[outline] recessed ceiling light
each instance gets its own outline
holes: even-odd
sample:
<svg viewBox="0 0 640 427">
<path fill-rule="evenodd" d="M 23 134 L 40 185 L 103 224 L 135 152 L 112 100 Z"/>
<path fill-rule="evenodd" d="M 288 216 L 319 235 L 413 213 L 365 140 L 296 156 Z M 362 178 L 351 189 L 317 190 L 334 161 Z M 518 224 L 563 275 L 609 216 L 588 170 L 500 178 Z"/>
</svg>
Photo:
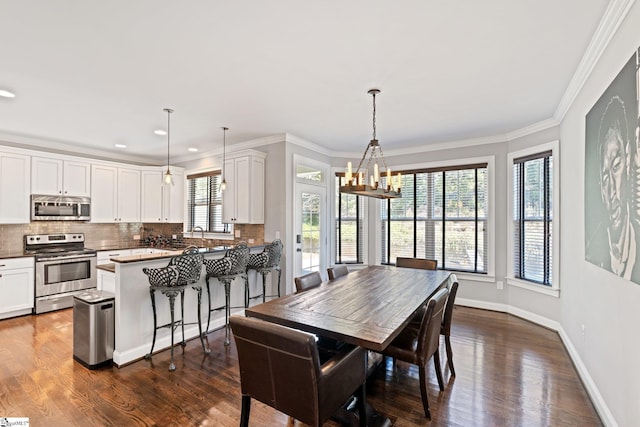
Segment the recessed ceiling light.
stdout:
<svg viewBox="0 0 640 427">
<path fill-rule="evenodd" d="M 15 96 L 15 94 L 7 90 L 1 89 L 0 90 L 0 95 L 1 97 L 10 98 L 14 98 Z"/>
<path fill-rule="evenodd" d="M 154 134 L 163 136 L 168 134 L 167 133 L 165 130 L 159 129 L 154 131 Z"/>
<path fill-rule="evenodd" d="M 127 145 L 123 144 L 115 144 L 114 146 L 117 148 L 127 148 Z"/>
<path fill-rule="evenodd" d="M 198 149 L 193 147 L 191 147 L 187 149 L 189 150 L 187 151 L 192 152 L 198 152 Z"/>
</svg>

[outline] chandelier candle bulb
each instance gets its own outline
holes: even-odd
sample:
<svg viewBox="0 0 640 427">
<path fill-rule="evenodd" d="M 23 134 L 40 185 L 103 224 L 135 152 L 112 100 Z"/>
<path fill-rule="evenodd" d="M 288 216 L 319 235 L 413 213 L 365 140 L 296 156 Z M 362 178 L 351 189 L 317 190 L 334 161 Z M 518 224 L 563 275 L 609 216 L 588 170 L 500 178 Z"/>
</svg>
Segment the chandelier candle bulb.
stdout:
<svg viewBox="0 0 640 427">
<path fill-rule="evenodd" d="M 347 165 L 347 170 L 345 178 L 346 178 L 347 183 L 351 183 L 352 179 L 352 163 L 349 161 Z"/>
<path fill-rule="evenodd" d="M 363 185 L 364 183 L 363 178 L 363 174 L 361 171 L 359 174 L 358 181 L 358 185 Z"/>
<path fill-rule="evenodd" d="M 374 165 L 374 180 L 376 184 L 379 182 L 379 167 L 377 161 Z"/>
</svg>

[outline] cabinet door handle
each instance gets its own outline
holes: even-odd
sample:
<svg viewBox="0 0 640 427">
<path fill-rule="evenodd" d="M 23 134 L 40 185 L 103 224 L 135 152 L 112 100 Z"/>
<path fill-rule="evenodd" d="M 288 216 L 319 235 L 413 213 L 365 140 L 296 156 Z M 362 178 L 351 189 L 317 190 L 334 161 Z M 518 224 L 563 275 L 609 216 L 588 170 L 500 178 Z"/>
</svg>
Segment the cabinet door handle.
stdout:
<svg viewBox="0 0 640 427">
<path fill-rule="evenodd" d="M 0 267 L 4 267 L 7 265 L 4 264 L 0 264 Z"/>
</svg>

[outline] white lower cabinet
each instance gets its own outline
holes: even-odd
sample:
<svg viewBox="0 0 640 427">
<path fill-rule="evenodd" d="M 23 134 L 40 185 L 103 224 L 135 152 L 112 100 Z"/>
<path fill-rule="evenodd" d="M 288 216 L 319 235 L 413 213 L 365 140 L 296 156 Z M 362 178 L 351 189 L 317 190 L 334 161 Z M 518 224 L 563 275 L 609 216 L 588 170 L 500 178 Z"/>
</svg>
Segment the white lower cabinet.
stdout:
<svg viewBox="0 0 640 427">
<path fill-rule="evenodd" d="M 98 269 L 97 272 L 97 289 L 100 290 L 110 292 L 115 294 L 115 273 L 109 271 Z"/>
<path fill-rule="evenodd" d="M 117 250 L 99 251 L 97 253 L 97 265 L 102 265 L 112 263 L 111 258 L 115 257 L 119 257 L 132 255 L 132 249 L 115 249 Z"/>
<path fill-rule="evenodd" d="M 22 315 L 31 313 L 34 305 L 34 259 L 30 257 L 18 258 L 0 259 L 0 296 L 0 319 Z"/>
</svg>

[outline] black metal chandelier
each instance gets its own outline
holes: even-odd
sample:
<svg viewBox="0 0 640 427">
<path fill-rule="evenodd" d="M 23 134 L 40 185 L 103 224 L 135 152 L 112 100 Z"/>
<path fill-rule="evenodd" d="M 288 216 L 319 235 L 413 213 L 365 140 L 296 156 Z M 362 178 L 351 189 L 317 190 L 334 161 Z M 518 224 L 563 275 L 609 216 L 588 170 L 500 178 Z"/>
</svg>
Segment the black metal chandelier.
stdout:
<svg viewBox="0 0 640 427">
<path fill-rule="evenodd" d="M 391 170 L 386 164 L 379 142 L 376 137 L 376 96 L 381 91 L 377 89 L 371 89 L 367 92 L 373 96 L 373 137 L 367 146 L 363 155 L 354 174 L 352 168 L 352 163 L 348 162 L 345 174 L 345 185 L 341 185 L 340 192 L 382 199 L 396 198 L 401 197 L 401 174 L 399 173 L 394 177 L 391 172 Z M 386 183 L 382 186 L 381 177 L 386 175 Z M 379 159 L 384 167 L 385 171 L 380 171 Z M 366 165 L 364 164 L 368 152 L 370 152 Z"/>
</svg>

